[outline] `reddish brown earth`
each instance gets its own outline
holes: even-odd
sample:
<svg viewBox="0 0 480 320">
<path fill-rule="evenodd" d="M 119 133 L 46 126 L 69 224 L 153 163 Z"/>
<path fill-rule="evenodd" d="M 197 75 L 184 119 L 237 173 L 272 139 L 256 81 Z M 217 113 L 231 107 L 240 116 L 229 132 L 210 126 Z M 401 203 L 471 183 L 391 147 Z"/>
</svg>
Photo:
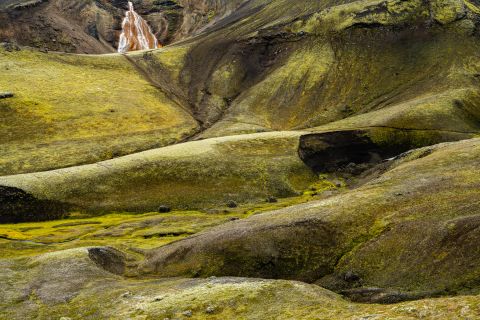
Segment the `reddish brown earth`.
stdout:
<svg viewBox="0 0 480 320">
<path fill-rule="evenodd" d="M 117 50 L 122 29 L 122 22 L 128 7 L 128 0 L 97 0 L 93 1 L 83 0 L 76 1 L 60 0 L 7 0 L 0 3 L 0 42 L 11 42 L 24 46 L 28 46 L 44 50 L 77 53 L 104 53 L 113 52 Z M 183 39 L 200 32 L 205 28 L 214 24 L 226 15 L 230 13 L 245 1 L 241 0 L 230 1 L 196 0 L 159 1 L 147 0 L 135 5 L 135 9 L 151 28 L 154 35 L 162 44 L 166 44 Z"/>
</svg>

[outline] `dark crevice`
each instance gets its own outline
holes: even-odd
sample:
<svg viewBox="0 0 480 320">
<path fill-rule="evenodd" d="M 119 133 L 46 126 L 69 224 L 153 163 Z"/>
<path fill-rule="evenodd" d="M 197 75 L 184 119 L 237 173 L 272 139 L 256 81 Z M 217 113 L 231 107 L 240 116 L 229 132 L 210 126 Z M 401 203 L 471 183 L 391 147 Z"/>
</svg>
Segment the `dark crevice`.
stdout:
<svg viewBox="0 0 480 320">
<path fill-rule="evenodd" d="M 343 290 L 338 292 L 340 294 L 354 302 L 361 303 L 367 303 L 390 304 L 397 303 L 405 301 L 409 301 L 442 296 L 442 292 L 407 292 L 375 287 L 363 287 L 357 288 Z"/>
<path fill-rule="evenodd" d="M 404 141 L 398 141 L 394 143 L 386 143 L 381 145 L 372 141 L 370 137 L 370 131 L 373 129 L 388 129 L 395 130 L 399 132 L 413 132 L 422 131 L 455 134 L 460 136 L 453 138 L 443 140 L 457 140 L 467 137 L 462 135 L 478 134 L 478 131 L 462 131 L 427 129 L 399 128 L 388 126 L 373 126 L 355 130 L 336 131 L 320 133 L 313 133 L 301 136 L 298 153 L 303 162 L 316 173 L 344 173 L 357 175 L 381 163 L 385 160 L 399 155 L 405 152 L 422 146 L 413 145 L 408 139 Z M 435 141 L 431 144 L 441 142 L 443 141 Z"/>
<path fill-rule="evenodd" d="M 57 201 L 39 199 L 27 192 L 18 188 L 5 186 L 0 186 L 0 223 L 12 223 L 55 220 L 66 216 L 68 212 L 72 207 L 68 204 Z"/>
<path fill-rule="evenodd" d="M 186 232 L 182 231 L 174 232 L 176 231 L 172 231 L 170 232 L 160 232 L 152 234 L 144 235 L 143 238 L 146 239 L 156 238 L 169 237 L 186 236 L 194 234 L 193 232 Z"/>
<path fill-rule="evenodd" d="M 98 266 L 107 271 L 114 274 L 121 275 L 125 274 L 126 266 L 126 256 L 121 252 L 113 248 L 109 247 L 96 247 L 94 248 L 89 248 L 88 253 L 91 260 L 95 262 Z"/>
<path fill-rule="evenodd" d="M 395 148 L 383 148 L 372 142 L 368 136 L 366 131 L 355 130 L 349 131 L 339 131 L 305 135 L 300 138 L 299 155 L 306 165 L 312 169 L 315 173 L 331 173 L 336 172 L 348 166 L 380 163 L 383 159 L 391 157 L 405 151 Z"/>
</svg>

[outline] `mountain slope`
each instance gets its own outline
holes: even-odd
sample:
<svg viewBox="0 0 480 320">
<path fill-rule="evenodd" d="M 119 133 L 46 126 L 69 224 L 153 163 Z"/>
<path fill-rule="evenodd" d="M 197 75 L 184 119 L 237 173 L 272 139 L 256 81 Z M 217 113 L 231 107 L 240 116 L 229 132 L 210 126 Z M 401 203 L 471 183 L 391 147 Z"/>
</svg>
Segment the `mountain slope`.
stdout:
<svg viewBox="0 0 480 320">
<path fill-rule="evenodd" d="M 135 67 L 121 55 L 108 56 L 83 56 L 63 54 L 44 54 L 27 50 L 10 52 L 0 49 L 0 68 L 2 72 L 0 79 L 0 89 L 14 93 L 14 98 L 0 99 L 1 128 L 1 145 L 0 174 L 39 171 L 93 162 L 177 142 L 196 132 L 197 124 L 190 114 L 164 93 L 156 89 L 137 72 Z"/>
<path fill-rule="evenodd" d="M 283 0 L 266 3 L 259 1 L 246 3 L 200 35 L 180 44 L 156 51 L 128 54 L 127 58 L 134 66 L 131 72 L 136 73 L 155 87 L 160 95 L 165 95 L 190 112 L 201 127 L 200 138 L 256 132 L 312 128 L 316 131 L 352 129 L 370 127 L 386 127 L 409 130 L 427 130 L 437 136 L 445 132 L 456 134 L 474 134 L 479 132 L 478 79 L 479 69 L 475 5 L 461 1 L 421 3 L 412 2 L 412 6 L 404 8 L 400 1 L 358 1 L 354 5 L 329 3 L 307 2 L 303 5 L 290 7 Z M 10 174 L 39 171 L 85 163 L 83 150 L 65 150 L 79 156 L 80 161 L 63 163 L 64 152 L 59 154 L 57 166 L 51 164 L 38 166 L 17 162 L 15 169 L 6 167 L 2 174 Z M 36 87 L 45 80 L 40 77 L 33 77 L 27 81 L 19 77 L 12 82 L 20 88 L 33 82 Z M 37 124 L 21 114 L 14 115 L 12 124 L 22 122 L 38 131 Z M 31 55 L 31 62 L 39 66 L 58 56 L 51 54 L 47 56 Z M 141 147 L 118 151 L 110 145 L 106 154 L 122 155 L 147 148 Z M 111 56 L 110 63 L 122 65 L 128 62 L 120 56 Z M 83 57 L 84 63 L 94 65 L 99 58 Z M 89 162 L 108 159 L 108 156 L 89 156 Z M 8 91 L 14 89 L 8 77 L 2 86 Z M 93 83 L 85 83 L 85 90 L 96 90 Z M 348 17 L 343 24 L 337 22 L 340 14 Z M 453 12 L 451 17 L 443 18 L 443 11 Z M 3 54 L 8 59 L 15 59 L 16 54 Z M 35 101 L 35 93 L 26 93 Z M 16 76 L 13 68 L 8 74 Z M 5 69 L 12 62 L 3 63 Z"/>
</svg>

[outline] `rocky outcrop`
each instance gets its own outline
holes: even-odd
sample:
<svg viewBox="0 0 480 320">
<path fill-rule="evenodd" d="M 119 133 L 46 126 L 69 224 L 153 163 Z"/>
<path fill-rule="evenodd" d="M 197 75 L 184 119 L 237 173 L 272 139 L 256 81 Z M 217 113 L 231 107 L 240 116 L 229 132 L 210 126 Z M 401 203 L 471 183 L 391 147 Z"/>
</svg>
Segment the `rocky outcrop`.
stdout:
<svg viewBox="0 0 480 320">
<path fill-rule="evenodd" d="M 116 51 L 121 31 L 121 24 L 125 11 L 128 10 L 127 0 L 104 0 L 86 1 L 53 0 L 47 1 L 10 0 L 0 5 L 0 42 L 7 41 L 44 50 L 81 53 L 104 53 Z M 239 0 L 231 1 L 193 0 L 171 1 L 157 1 L 149 0 L 134 4 L 135 8 L 147 21 L 162 44 L 168 44 L 174 41 L 178 41 L 200 32 L 206 27 L 213 24 L 220 19 L 230 13 L 244 1 Z"/>
<path fill-rule="evenodd" d="M 15 223 L 27 221 L 39 221 L 59 219 L 66 215 L 70 207 L 69 205 L 56 201 L 38 199 L 22 190 L 10 187 L 0 186 L 0 223 Z"/>
</svg>

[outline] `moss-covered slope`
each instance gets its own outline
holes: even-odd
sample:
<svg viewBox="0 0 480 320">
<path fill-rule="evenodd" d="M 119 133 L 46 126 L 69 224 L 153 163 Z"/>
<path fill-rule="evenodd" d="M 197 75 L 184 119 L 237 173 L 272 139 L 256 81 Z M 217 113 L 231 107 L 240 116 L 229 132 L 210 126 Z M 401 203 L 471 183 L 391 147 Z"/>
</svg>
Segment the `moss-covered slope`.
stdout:
<svg viewBox="0 0 480 320">
<path fill-rule="evenodd" d="M 125 57 L 120 55 L 88 56 L 61 54 L 45 54 L 28 50 L 8 52 L 0 48 L 0 91 L 13 92 L 14 98 L 0 99 L 0 115 L 2 124 L 0 128 L 0 175 L 25 172 L 34 172 L 95 162 L 177 142 L 194 133 L 197 128 L 197 124 L 190 114 L 172 100 L 162 91 L 150 84 Z"/>
<path fill-rule="evenodd" d="M 74 319 L 112 319 L 116 318 L 141 319 L 290 319 L 400 319 L 448 319 L 475 318 L 479 311 L 479 296 L 461 296 L 453 298 L 432 299 L 393 305 L 372 305 L 352 303 L 329 291 L 317 286 L 293 281 L 237 278 L 183 279 L 127 279 L 105 270 L 114 261 L 119 258 L 118 253 L 108 248 L 95 247 L 68 250 L 15 260 L 0 260 L 2 287 L 0 294 L 0 319 L 59 319 L 63 317 Z"/>
<path fill-rule="evenodd" d="M 118 210 L 150 211 L 155 210 L 161 205 L 166 205 L 176 208 L 208 208 L 225 206 L 230 199 L 239 203 L 254 201 L 264 201 L 269 196 L 285 197 L 296 195 L 318 180 L 316 176 L 300 159 L 297 152 L 300 132 L 274 132 L 270 133 L 235 136 L 183 143 L 172 146 L 151 150 L 94 164 L 37 173 L 0 177 L 0 185 L 20 188 L 38 198 L 59 201 L 90 212 Z"/>
<path fill-rule="evenodd" d="M 478 132 L 478 42 L 475 35 L 478 8 L 474 4 L 461 1 L 360 1 L 349 3 L 303 1 L 297 5 L 278 0 L 266 3 L 253 1 L 243 6 L 222 23 L 188 42 L 186 65 L 179 72 L 167 79 L 207 130 L 201 136 L 208 137 L 249 132 L 296 129 L 323 125 L 346 119 L 337 125 L 364 126 L 385 126 L 399 128 Z M 155 80 L 165 83 L 163 68 L 158 67 L 157 59 L 161 59 L 162 52 L 153 52 L 147 56 L 131 57 Z"/>
<path fill-rule="evenodd" d="M 2 51 L 3 78 L 2 90 L 16 92 L 16 98 L 2 101 L 8 141 L 4 147 L 2 175 L 46 170 L 98 161 L 179 141 L 194 132 L 198 120 L 202 133 L 196 137 L 212 137 L 245 133 L 312 128 L 316 131 L 381 127 L 412 130 L 426 130 L 450 140 L 445 134 L 474 134 L 479 132 L 478 84 L 479 62 L 477 53 L 480 48 L 476 37 L 478 8 L 473 3 L 461 1 L 359 1 L 352 3 L 305 1 L 295 5 L 283 0 L 268 2 L 258 0 L 245 3 L 205 3 L 205 9 L 214 6 L 219 17 L 198 36 L 161 50 L 103 57 L 87 57 L 37 54 L 26 51 L 8 53 Z M 183 8 L 191 7 L 194 12 L 199 4 L 182 3 Z M 76 147 L 72 148 L 65 140 L 75 140 Z M 30 73 L 28 79 L 19 74 Z"/>
<path fill-rule="evenodd" d="M 479 196 L 478 156 L 480 151 L 479 139 L 474 139 L 413 151 L 376 169 L 377 173 L 387 171 L 363 186 L 338 196 L 321 201 L 295 206 L 230 223 L 185 240 L 152 251 L 142 269 L 144 273 L 168 276 L 186 275 L 195 276 L 223 275 L 297 279 L 311 282 L 315 281 L 336 290 L 346 290 L 358 287 L 378 287 L 406 292 L 412 296 L 477 290 L 478 262 L 479 254 L 475 244 L 478 240 L 476 218 L 479 212 L 476 203 Z M 355 277 L 346 281 L 344 276 L 347 272 L 354 273 Z"/>
</svg>

